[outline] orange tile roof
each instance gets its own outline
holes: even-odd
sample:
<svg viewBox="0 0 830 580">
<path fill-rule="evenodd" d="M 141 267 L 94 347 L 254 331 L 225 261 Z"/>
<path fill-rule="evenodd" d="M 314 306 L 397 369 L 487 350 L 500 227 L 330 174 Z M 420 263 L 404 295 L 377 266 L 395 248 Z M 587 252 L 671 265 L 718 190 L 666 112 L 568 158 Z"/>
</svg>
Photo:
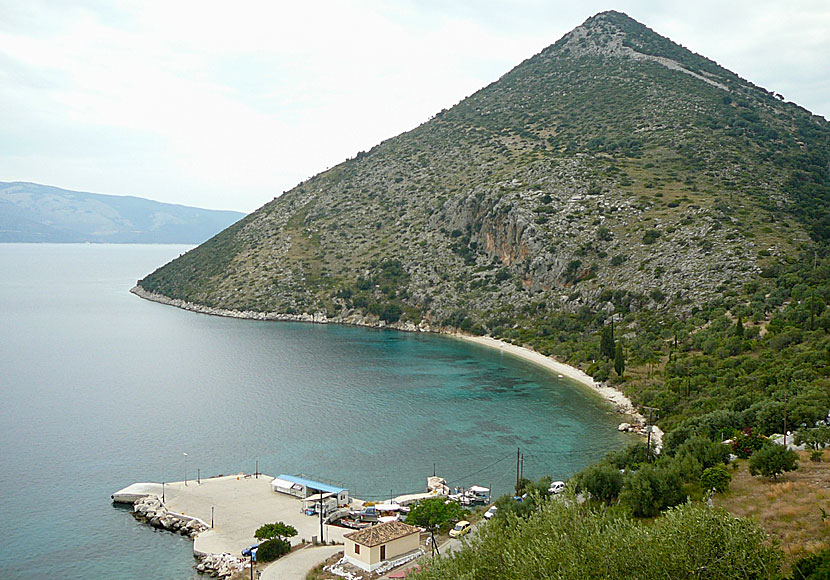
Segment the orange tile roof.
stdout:
<svg viewBox="0 0 830 580">
<path fill-rule="evenodd" d="M 382 544 L 416 533 L 420 532 L 419 528 L 398 521 L 383 523 L 354 532 L 349 533 L 344 535 L 344 538 L 348 539 L 358 544 L 368 547 L 373 547 Z"/>
</svg>

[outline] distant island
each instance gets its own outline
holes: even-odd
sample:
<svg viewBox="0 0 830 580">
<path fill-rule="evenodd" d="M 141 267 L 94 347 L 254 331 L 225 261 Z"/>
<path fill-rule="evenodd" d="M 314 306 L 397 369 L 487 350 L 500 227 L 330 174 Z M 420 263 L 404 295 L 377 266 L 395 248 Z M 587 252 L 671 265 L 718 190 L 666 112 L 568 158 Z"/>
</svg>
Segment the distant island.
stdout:
<svg viewBox="0 0 830 580">
<path fill-rule="evenodd" d="M 0 243 L 29 242 L 72 243 L 138 243 L 143 244 L 166 243 L 199 244 L 247 215 L 240 212 L 214 210 L 164 203 L 138 197 L 107 195 L 66 190 L 56 187 L 24 182 L 0 182 Z"/>
</svg>

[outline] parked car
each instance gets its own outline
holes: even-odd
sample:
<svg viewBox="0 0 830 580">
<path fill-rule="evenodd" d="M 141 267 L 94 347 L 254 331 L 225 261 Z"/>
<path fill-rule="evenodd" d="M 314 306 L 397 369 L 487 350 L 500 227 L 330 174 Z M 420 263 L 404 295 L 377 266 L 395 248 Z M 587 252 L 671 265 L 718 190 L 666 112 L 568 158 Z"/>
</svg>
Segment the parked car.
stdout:
<svg viewBox="0 0 830 580">
<path fill-rule="evenodd" d="M 256 551 L 259 546 L 259 543 L 255 543 L 257 544 L 253 544 L 242 550 L 241 554 L 245 557 L 249 557 Z"/>
<path fill-rule="evenodd" d="M 552 494 L 558 494 L 563 491 L 565 487 L 565 483 L 562 481 L 555 481 L 551 483 L 548 491 Z"/>
<path fill-rule="evenodd" d="M 455 526 L 449 533 L 450 537 L 456 538 L 467 534 L 471 531 L 471 526 L 470 522 L 465 520 L 460 520 Z"/>
<path fill-rule="evenodd" d="M 484 518 L 488 520 L 492 518 L 496 513 L 498 509 L 497 506 L 493 505 L 484 513 Z"/>
</svg>

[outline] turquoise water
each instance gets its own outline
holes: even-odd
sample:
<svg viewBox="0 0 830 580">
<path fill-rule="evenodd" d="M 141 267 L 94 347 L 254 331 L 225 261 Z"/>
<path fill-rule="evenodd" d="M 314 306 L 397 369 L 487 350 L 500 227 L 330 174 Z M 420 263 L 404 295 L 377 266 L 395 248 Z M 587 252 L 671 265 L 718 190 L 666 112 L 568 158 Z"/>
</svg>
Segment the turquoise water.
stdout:
<svg viewBox="0 0 830 580">
<path fill-rule="evenodd" d="M 111 493 L 135 481 L 168 481 L 203 475 L 259 470 L 269 474 L 301 472 L 343 484 L 364 500 L 422 490 L 433 469 L 455 485 L 481 484 L 505 493 L 516 480 L 516 448 L 523 449 L 525 476 L 564 478 L 626 441 L 616 430 L 617 415 L 594 395 L 531 364 L 493 350 L 446 337 L 328 325 L 256 322 L 201 315 L 141 300 L 127 292 L 137 279 L 188 249 L 182 246 L 64 245 L 0 244 L 0 386 L 4 401 L 0 411 L 0 516 L 4 529 L 0 563 L 1 578 L 187 578 L 195 576 L 189 540 L 142 526 L 108 501 Z"/>
</svg>

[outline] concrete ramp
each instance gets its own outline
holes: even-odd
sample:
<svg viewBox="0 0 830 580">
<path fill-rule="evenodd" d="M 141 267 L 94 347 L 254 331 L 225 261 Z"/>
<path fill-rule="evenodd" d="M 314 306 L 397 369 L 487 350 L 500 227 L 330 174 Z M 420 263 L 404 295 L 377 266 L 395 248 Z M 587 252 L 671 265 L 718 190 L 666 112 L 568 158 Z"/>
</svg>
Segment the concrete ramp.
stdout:
<svg viewBox="0 0 830 580">
<path fill-rule="evenodd" d="M 143 483 L 135 483 L 114 493 L 111 497 L 113 502 L 118 503 L 125 503 L 132 504 L 145 497 L 151 495 L 156 495 L 161 497 L 162 493 L 162 484 L 156 483 L 145 482 Z"/>
</svg>

